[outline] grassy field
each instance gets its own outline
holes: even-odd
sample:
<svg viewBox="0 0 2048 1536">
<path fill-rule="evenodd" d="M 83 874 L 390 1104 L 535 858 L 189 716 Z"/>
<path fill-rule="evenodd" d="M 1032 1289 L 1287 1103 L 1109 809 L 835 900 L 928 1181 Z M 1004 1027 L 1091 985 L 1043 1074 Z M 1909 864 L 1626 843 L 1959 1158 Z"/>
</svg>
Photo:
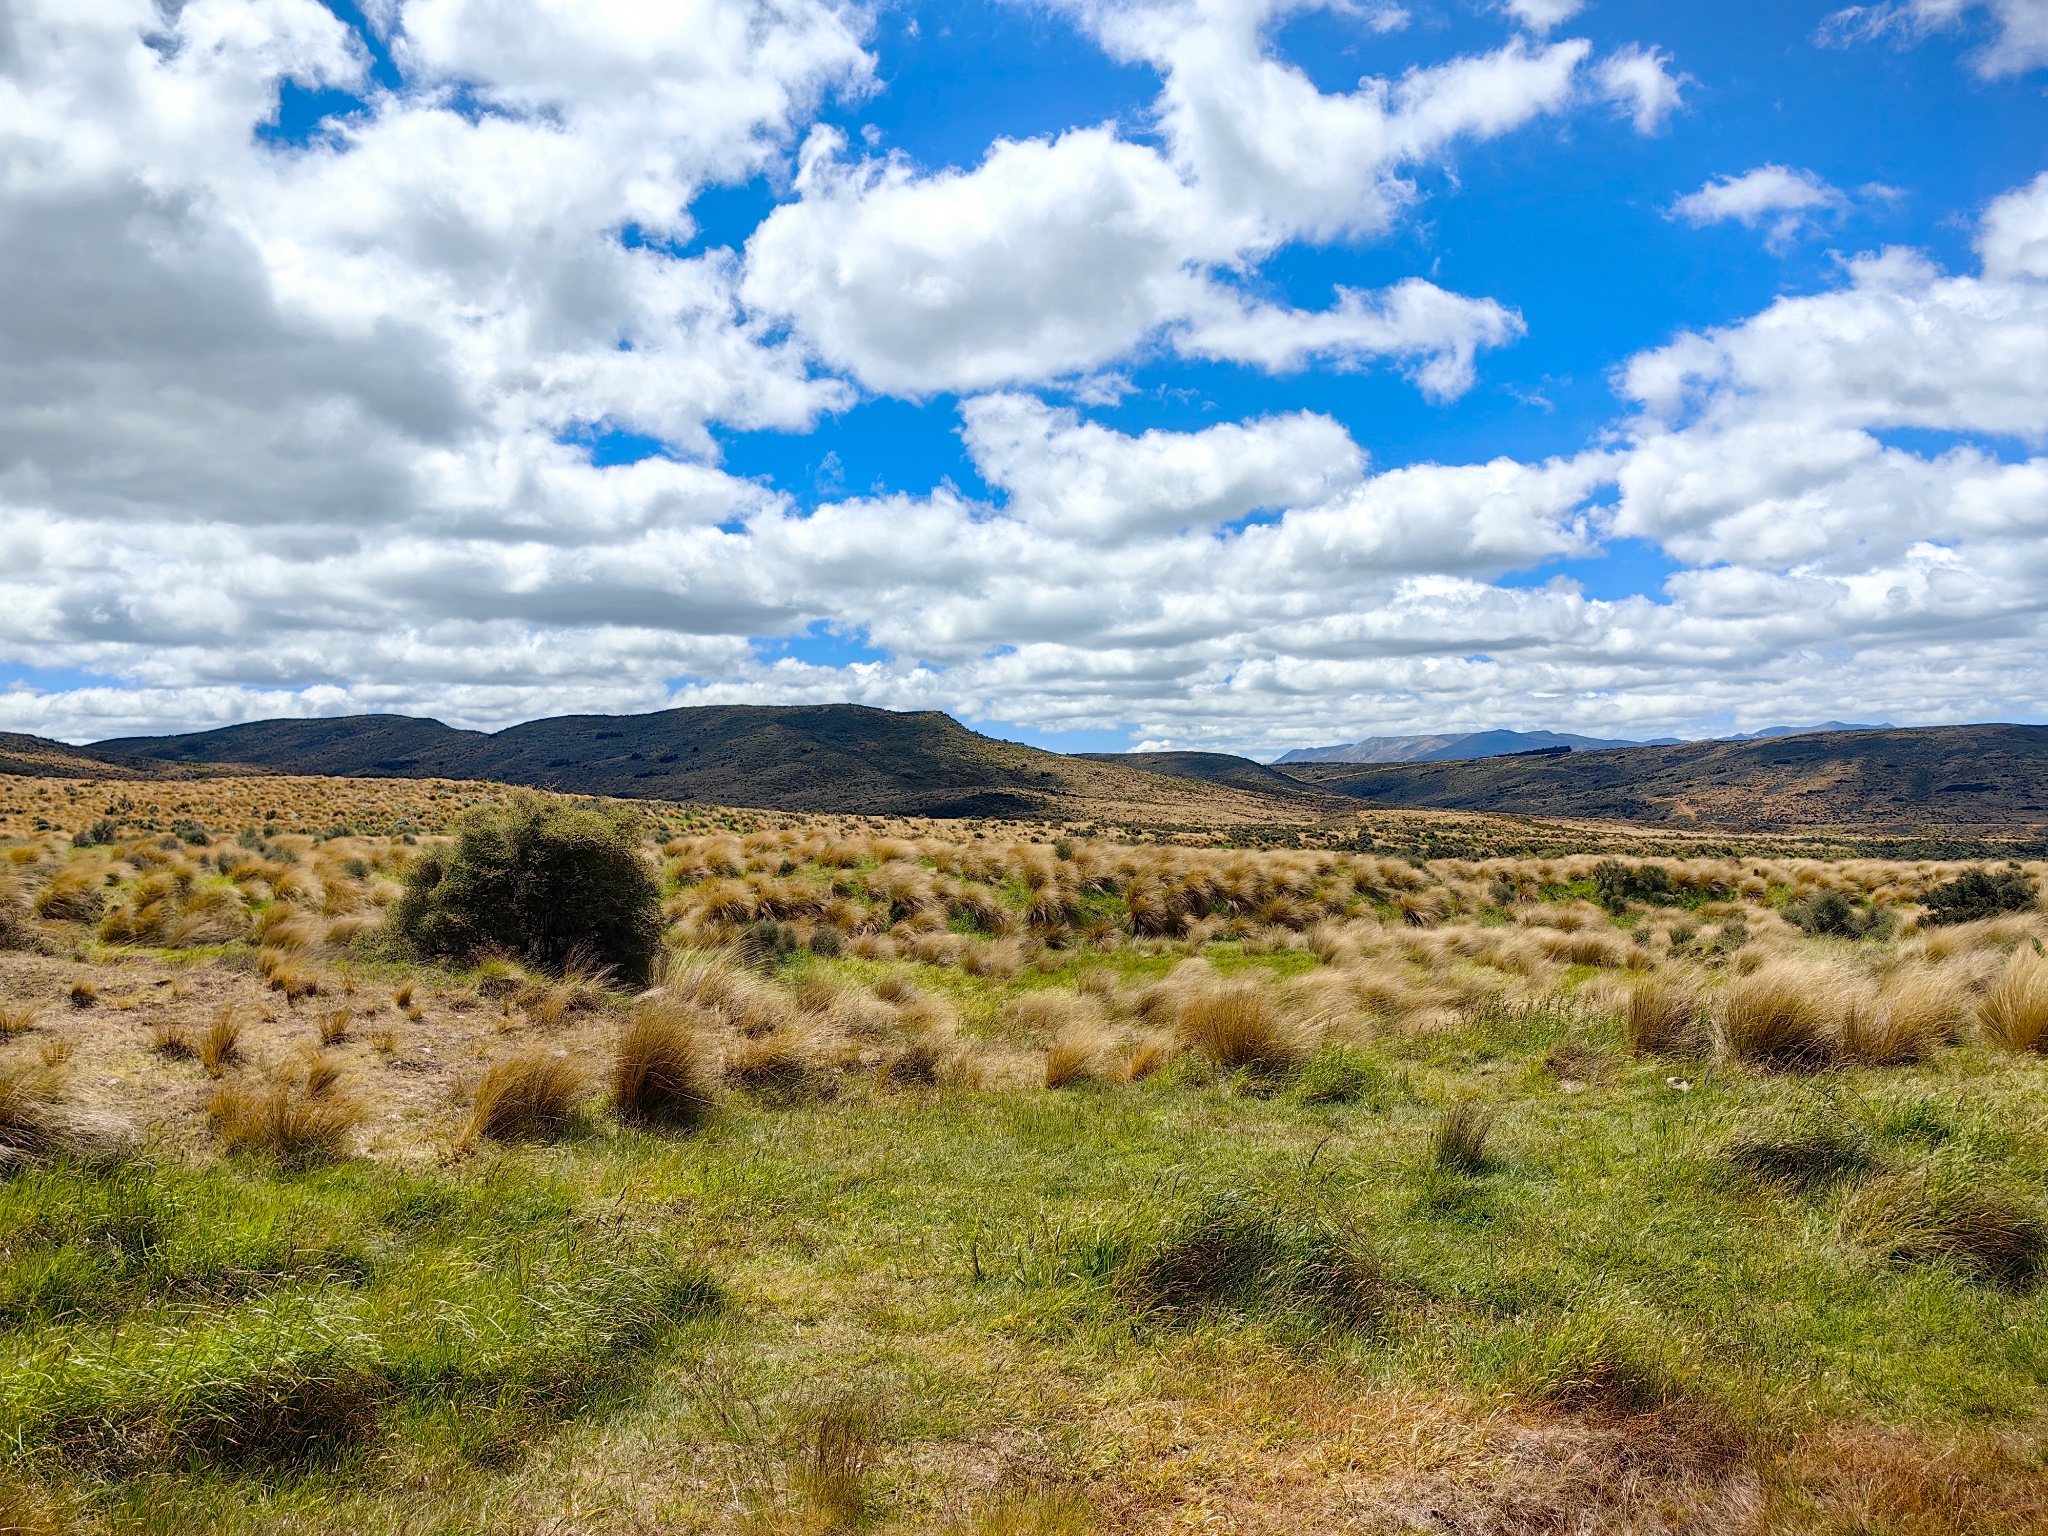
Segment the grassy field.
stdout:
<svg viewBox="0 0 2048 1536">
<path fill-rule="evenodd" d="M 17 828 L 0 863 L 0 1530 L 495 1532 L 2015 1532 L 2047 1529 L 2048 1219 L 2048 917 L 2034 909 L 1944 924 L 1927 907 L 1960 866 L 1767 858 L 1421 860 L 1355 851 L 1128 846 L 1089 837 L 892 836 L 849 824 L 672 819 L 646 847 L 667 929 L 657 987 L 634 996 L 596 975 L 409 959 L 387 928 L 407 870 L 433 837 L 250 803 L 192 826 Z"/>
</svg>

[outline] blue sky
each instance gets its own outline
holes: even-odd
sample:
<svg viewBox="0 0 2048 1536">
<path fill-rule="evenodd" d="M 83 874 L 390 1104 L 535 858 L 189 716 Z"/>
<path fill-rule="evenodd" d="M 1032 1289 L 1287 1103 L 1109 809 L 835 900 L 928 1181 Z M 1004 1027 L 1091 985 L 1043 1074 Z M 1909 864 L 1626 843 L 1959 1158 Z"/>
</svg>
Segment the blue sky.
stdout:
<svg viewBox="0 0 2048 1536">
<path fill-rule="evenodd" d="M 558 711 L 836 699 L 948 711 L 1001 733 L 1062 747 L 1219 746 L 1261 754 L 1368 734 L 1501 726 L 1681 736 L 1815 718 L 2044 719 L 2041 590 L 2048 406 L 2048 0 L 1688 7 L 1570 0 L 889 5 L 540 6 L 527 0 L 193 1 L 166 30 L 143 0 L 87 17 L 41 0 L 45 30 L 6 67 L 41 111 L 10 130 L 12 156 L 52 168 L 4 194 L 9 263 L 37 318 L 10 322 L 14 385 L 0 397 L 0 497 L 17 587 L 0 627 L 0 726 L 79 738 L 275 715 L 395 709 L 488 727 Z"/>
</svg>

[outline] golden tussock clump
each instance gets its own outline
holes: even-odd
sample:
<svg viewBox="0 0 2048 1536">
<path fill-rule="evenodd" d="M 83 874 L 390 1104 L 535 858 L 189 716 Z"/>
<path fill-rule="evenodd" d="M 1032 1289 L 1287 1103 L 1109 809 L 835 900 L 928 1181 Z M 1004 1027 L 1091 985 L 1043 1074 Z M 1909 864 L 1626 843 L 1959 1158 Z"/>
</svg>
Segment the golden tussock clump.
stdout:
<svg viewBox="0 0 2048 1536">
<path fill-rule="evenodd" d="M 466 1144 L 480 1137 L 496 1140 L 543 1139 L 563 1134 L 591 1090 L 581 1066 L 564 1053 L 537 1046 L 516 1053 L 491 1065 L 478 1084 L 470 1116 L 461 1139 Z"/>
<path fill-rule="evenodd" d="M 1047 1089 L 1055 1089 L 1087 1082 L 1100 1081 L 1111 1076 L 1111 1037 L 1100 1025 L 1083 1020 L 1077 1020 L 1066 1025 L 1053 1037 L 1046 1054 L 1044 1079 Z"/>
<path fill-rule="evenodd" d="M 696 1124 L 713 1108 L 713 1072 L 705 1041 L 705 1016 L 693 1005 L 667 996 L 651 995 L 638 1002 L 615 1047 L 611 1081 L 613 1104 L 620 1117 L 639 1124 L 685 1127 Z"/>
<path fill-rule="evenodd" d="M 1218 1068 L 1276 1075 L 1294 1071 L 1310 1053 L 1303 1029 L 1284 1016 L 1271 990 L 1253 981 L 1236 981 L 1191 989 L 1181 998 L 1173 1021 L 1177 1037 L 1189 1049 Z"/>
<path fill-rule="evenodd" d="M 1627 1047 L 1633 1055 L 1667 1054 L 1700 1044 L 1704 1021 L 1703 997 L 1691 981 L 1655 973 L 1636 980 L 1629 989 L 1622 1016 Z"/>
<path fill-rule="evenodd" d="M 2000 974 L 1978 1003 L 1978 1020 L 1986 1039 L 2013 1052 L 2040 1052 L 2048 1049 L 2048 960 L 2027 947 L 2015 951 Z"/>
<path fill-rule="evenodd" d="M 1721 1042 L 1724 1053 L 1731 1058 L 1769 1066 L 1812 1069 L 1828 1065 L 1839 1051 L 1834 1017 L 1840 998 L 1840 979 L 1831 969 L 1783 959 L 1763 966 L 1729 985 L 1722 1019 Z"/>
<path fill-rule="evenodd" d="M 723 1072 L 726 1081 L 772 1103 L 791 1104 L 832 1097 L 837 1081 L 814 1060 L 808 1037 L 796 1028 L 786 1028 L 753 1038 L 744 1038 L 726 1054 Z"/>
<path fill-rule="evenodd" d="M 39 1011 L 33 1004 L 0 1004 L 0 1042 L 30 1031 L 37 1022 Z"/>
<path fill-rule="evenodd" d="M 0 1169 L 10 1160 L 39 1157 L 59 1149 L 66 1140 L 55 1113 L 64 1082 L 56 1066 L 16 1061 L 0 1065 Z"/>
<path fill-rule="evenodd" d="M 200 1037 L 197 1052 L 202 1065 L 210 1075 L 217 1078 L 223 1075 L 227 1067 L 241 1059 L 240 1042 L 243 1025 L 233 1008 L 223 1008 L 217 1014 L 212 1024 Z"/>
<path fill-rule="evenodd" d="M 222 1144 L 230 1152 L 264 1153 L 297 1167 L 345 1155 L 350 1138 L 366 1114 L 360 1101 L 340 1088 L 338 1068 L 331 1060 L 315 1057 L 302 1073 L 284 1073 L 266 1082 L 235 1081 L 221 1084 L 207 1106 Z"/>
</svg>

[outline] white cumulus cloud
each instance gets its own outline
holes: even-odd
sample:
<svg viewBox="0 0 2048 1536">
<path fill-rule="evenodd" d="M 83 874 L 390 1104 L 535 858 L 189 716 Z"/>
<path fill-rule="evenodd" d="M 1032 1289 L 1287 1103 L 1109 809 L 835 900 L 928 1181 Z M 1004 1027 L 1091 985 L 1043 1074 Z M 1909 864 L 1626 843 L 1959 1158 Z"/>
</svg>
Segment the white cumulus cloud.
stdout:
<svg viewBox="0 0 2048 1536">
<path fill-rule="evenodd" d="M 1892 0 L 1888 3 L 1852 6 L 1831 14 L 1823 24 L 1819 36 L 1824 43 L 1838 43 L 1889 36 L 1910 44 L 1931 32 L 1957 28 L 1979 11 L 1986 13 L 1995 33 L 1990 43 L 1975 52 L 1972 63 L 1978 73 L 1988 78 L 2010 77 L 2048 64 L 2048 0 Z"/>
<path fill-rule="evenodd" d="M 13 0 L 0 63 L 0 658 L 110 679 L 102 686 L 0 690 L 0 725 L 79 739 L 261 716 L 388 708 L 487 726 L 552 712 L 829 697 L 1274 751 L 1357 729 L 1512 724 L 1654 732 L 1717 713 L 1755 724 L 1839 714 L 1843 696 L 1897 719 L 2048 711 L 2048 177 L 1982 211 L 1976 271 L 1945 271 L 1905 248 L 1856 256 L 1830 285 L 1640 353 L 1618 375 L 1629 413 L 1595 446 L 1542 459 L 1382 466 L 1319 409 L 1136 432 L 1043 397 L 1080 377 L 1098 401 L 1152 348 L 1279 372 L 1385 364 L 1440 398 L 1471 388 L 1482 353 L 1522 335 L 1514 309 L 1410 275 L 1296 304 L 1261 275 L 1287 245 L 1380 235 L 1417 207 L 1416 177 L 1469 145 L 1602 100 L 1615 59 L 1577 39 L 1538 43 L 1538 6 L 1507 45 L 1326 92 L 1274 50 L 1271 7 L 1235 0 L 1076 9 L 1090 36 L 1161 81 L 1151 119 L 997 142 L 961 168 L 861 154 L 817 123 L 820 102 L 879 88 L 862 14 L 811 0 L 391 0 L 375 9 L 406 83 L 378 84 L 363 41 L 314 0 Z M 802 508 L 775 486 L 719 467 L 722 434 L 805 429 L 866 391 L 959 394 L 959 434 L 988 493 L 914 484 Z M 1656 595 L 1598 602 L 1565 577 L 1529 586 L 1552 560 L 1593 558 L 1617 535 L 1652 540 L 1682 564 Z M 761 175 L 791 195 L 738 251 L 691 246 L 703 189 Z M 267 140 L 285 80 L 355 92 L 360 105 L 300 145 Z M 885 658 L 838 668 L 773 657 L 758 641 L 821 626 L 880 646 Z M 1701 190 L 1760 228 L 1827 208 L 1754 198 L 1745 177 Z M 658 438 L 663 452 L 605 467 L 580 444 L 613 429 Z M 1632 117 L 1667 97 L 1620 92 Z"/>
<path fill-rule="evenodd" d="M 1810 224 L 1816 214 L 1838 212 L 1848 206 L 1847 196 L 1811 171 L 1769 163 L 1742 174 L 1718 177 L 1674 203 L 1673 212 L 1697 227 L 1720 221 L 1735 221 L 1750 229 L 1769 224 L 1769 243 L 1776 249 L 1790 244 Z"/>
</svg>

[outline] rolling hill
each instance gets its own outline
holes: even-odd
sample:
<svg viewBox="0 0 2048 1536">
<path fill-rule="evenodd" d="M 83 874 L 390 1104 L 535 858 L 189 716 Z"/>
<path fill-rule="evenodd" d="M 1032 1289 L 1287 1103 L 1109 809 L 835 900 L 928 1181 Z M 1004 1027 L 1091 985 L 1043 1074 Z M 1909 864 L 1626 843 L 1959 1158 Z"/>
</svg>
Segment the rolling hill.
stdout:
<svg viewBox="0 0 2048 1536">
<path fill-rule="evenodd" d="M 1220 823 L 1313 820 L 1301 805 L 1320 793 L 1283 780 L 1284 795 L 1151 772 L 1132 765 L 1072 758 L 978 735 L 940 712 L 901 713 L 850 705 L 705 707 L 626 716 L 568 716 L 532 721 L 494 733 L 459 730 L 436 721 L 397 716 L 260 721 L 202 733 L 117 739 L 63 752 L 99 756 L 112 763 L 233 764 L 246 771 L 348 777 L 424 777 L 494 781 L 581 793 L 815 812 L 935 817 L 1132 819 L 1161 823 Z"/>
<path fill-rule="evenodd" d="M 1289 776 L 1327 792 L 1388 809 L 1422 807 L 1567 818 L 1707 825 L 1754 831 L 1814 826 L 1983 826 L 2048 824 L 2048 727 L 1995 724 L 1915 729 L 1859 730 L 1529 757 L 1366 766 L 1328 763 L 1289 765 Z"/>
<path fill-rule="evenodd" d="M 1126 822 L 1154 825 L 1300 825 L 1343 820 L 1353 810 L 1441 810 L 1759 832 L 1810 829 L 2048 826 L 2048 727 L 2012 725 L 1850 730 L 1543 755 L 1378 764 L 1319 762 L 1269 766 L 1223 753 L 1175 752 L 1068 757 L 979 735 L 940 712 L 900 713 L 849 705 L 792 707 L 735 706 L 542 719 L 490 734 L 405 716 L 264 721 L 179 736 L 121 738 L 81 748 L 29 736 L 0 735 L 0 773 L 49 778 L 186 778 L 233 773 L 494 781 L 589 794 L 836 814 Z"/>
</svg>

